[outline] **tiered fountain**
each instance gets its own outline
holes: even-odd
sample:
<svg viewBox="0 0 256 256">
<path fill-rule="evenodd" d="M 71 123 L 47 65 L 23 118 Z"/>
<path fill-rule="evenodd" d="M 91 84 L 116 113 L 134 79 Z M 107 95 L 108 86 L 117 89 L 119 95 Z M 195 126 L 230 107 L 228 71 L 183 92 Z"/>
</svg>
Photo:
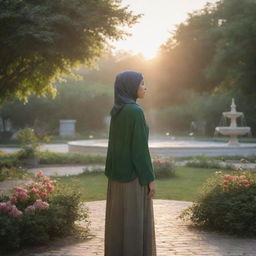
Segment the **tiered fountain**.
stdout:
<svg viewBox="0 0 256 256">
<path fill-rule="evenodd" d="M 161 156 L 165 157 L 186 156 L 197 156 L 202 155 L 209 156 L 240 155 L 247 156 L 256 154 L 256 143 L 241 143 L 241 147 L 230 147 L 225 143 L 210 141 L 206 141 L 177 138 L 173 139 L 167 133 L 165 136 L 149 134 L 149 143 L 150 152 L 152 157 L 157 157 Z M 106 156 L 108 147 L 108 138 L 102 139 L 94 139 L 90 137 L 86 140 L 77 140 L 68 142 L 68 150 L 70 153 L 89 154 L 101 155 Z M 229 127 L 217 127 L 215 131 L 230 136 L 230 139 L 228 145 L 233 146 L 239 146 L 237 139 L 237 135 L 243 135 L 250 132 L 250 127 L 245 127 L 237 126 L 236 119 L 241 116 L 241 121 L 243 121 L 243 113 L 237 112 L 234 101 L 232 98 L 231 112 L 223 112 L 223 119 L 227 117 L 231 119 L 231 123 Z M 107 127 L 109 127 L 109 116 L 108 121 Z"/>
<path fill-rule="evenodd" d="M 237 138 L 240 135 L 244 135 L 250 133 L 251 129 L 250 127 L 238 127 L 237 124 L 237 118 L 238 118 L 243 115 L 243 112 L 237 112 L 236 110 L 236 106 L 233 98 L 232 97 L 231 111 L 229 112 L 223 112 L 223 116 L 228 118 L 231 119 L 230 126 L 226 127 L 225 126 L 221 127 L 216 127 L 215 130 L 221 134 L 226 136 L 230 136 L 229 143 L 228 141 L 228 146 L 235 147 L 240 146 L 240 145 Z"/>
</svg>

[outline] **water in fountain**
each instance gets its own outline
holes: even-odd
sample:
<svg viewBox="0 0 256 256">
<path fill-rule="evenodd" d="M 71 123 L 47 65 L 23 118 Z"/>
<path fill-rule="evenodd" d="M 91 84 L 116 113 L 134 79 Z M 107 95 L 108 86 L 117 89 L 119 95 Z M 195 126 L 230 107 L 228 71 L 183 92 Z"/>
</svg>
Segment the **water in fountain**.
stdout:
<svg viewBox="0 0 256 256">
<path fill-rule="evenodd" d="M 218 126 L 227 126 L 228 124 L 228 118 L 222 115 L 221 114 L 221 118 Z M 219 132 L 215 130 L 214 133 L 214 137 L 221 137 L 222 136 Z"/>
<path fill-rule="evenodd" d="M 238 119 L 240 119 L 240 123 L 242 127 L 245 126 L 247 126 L 247 124 L 244 113 L 242 113 L 241 117 Z M 244 136 L 248 137 L 252 137 L 252 134 L 251 130 L 246 134 Z"/>
<path fill-rule="evenodd" d="M 219 126 L 227 126 L 228 124 L 228 118 L 222 115 Z"/>
</svg>

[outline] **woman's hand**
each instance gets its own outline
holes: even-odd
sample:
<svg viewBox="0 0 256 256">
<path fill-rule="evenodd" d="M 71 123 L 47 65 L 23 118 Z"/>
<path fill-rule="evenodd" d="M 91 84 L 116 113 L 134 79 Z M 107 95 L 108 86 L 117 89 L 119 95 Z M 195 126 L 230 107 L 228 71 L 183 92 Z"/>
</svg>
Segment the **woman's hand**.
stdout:
<svg viewBox="0 0 256 256">
<path fill-rule="evenodd" d="M 148 195 L 149 197 L 153 197 L 154 196 L 156 191 L 155 186 L 155 181 L 152 181 L 148 183 L 148 186 L 149 190 Z"/>
</svg>

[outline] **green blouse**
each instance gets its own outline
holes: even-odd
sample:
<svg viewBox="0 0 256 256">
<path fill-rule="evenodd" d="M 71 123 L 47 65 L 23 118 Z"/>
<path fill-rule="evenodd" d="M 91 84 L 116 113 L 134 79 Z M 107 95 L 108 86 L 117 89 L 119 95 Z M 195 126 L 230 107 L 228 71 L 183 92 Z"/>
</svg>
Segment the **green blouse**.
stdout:
<svg viewBox="0 0 256 256">
<path fill-rule="evenodd" d="M 143 111 L 140 107 L 135 104 L 125 104 L 118 114 L 111 118 L 109 134 L 108 147 L 105 169 L 105 174 L 108 178 L 122 182 L 128 182 L 138 177 L 140 184 L 143 185 L 147 184 L 155 179 L 155 175 L 148 146 L 148 142 L 149 128 L 146 122 Z"/>
</svg>

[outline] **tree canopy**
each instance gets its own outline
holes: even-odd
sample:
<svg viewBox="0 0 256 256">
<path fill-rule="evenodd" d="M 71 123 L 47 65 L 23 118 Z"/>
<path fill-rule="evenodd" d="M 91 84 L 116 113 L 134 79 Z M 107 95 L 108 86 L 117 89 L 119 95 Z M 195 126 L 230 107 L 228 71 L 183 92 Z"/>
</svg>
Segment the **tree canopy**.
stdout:
<svg viewBox="0 0 256 256">
<path fill-rule="evenodd" d="M 94 60 L 101 56 L 109 40 L 118 40 L 130 34 L 119 27 L 125 25 L 129 27 L 136 23 L 141 15 L 135 15 L 128 10 L 128 6 L 122 8 L 119 0 L 60 0 L 56 1 L 48 0 L 0 0 L 0 99 L 0 103 L 15 96 L 26 101 L 28 95 L 34 93 L 41 96 L 48 94 L 54 96 L 56 95 L 56 89 L 54 86 L 54 82 L 63 80 L 63 75 L 77 77 L 71 70 L 82 64 L 91 65 Z"/>
<path fill-rule="evenodd" d="M 238 91 L 246 95 L 256 97 L 256 52 L 255 48 L 256 42 L 256 0 L 222 0 L 211 4 L 209 3 L 202 9 L 189 14 L 186 21 L 178 25 L 172 36 L 161 47 L 159 54 L 158 67 L 161 67 L 159 74 L 159 83 L 164 88 L 161 102 L 168 102 L 168 95 L 176 94 L 180 91 L 189 89 L 200 92 L 205 91 L 211 92 L 222 91 Z"/>
</svg>

